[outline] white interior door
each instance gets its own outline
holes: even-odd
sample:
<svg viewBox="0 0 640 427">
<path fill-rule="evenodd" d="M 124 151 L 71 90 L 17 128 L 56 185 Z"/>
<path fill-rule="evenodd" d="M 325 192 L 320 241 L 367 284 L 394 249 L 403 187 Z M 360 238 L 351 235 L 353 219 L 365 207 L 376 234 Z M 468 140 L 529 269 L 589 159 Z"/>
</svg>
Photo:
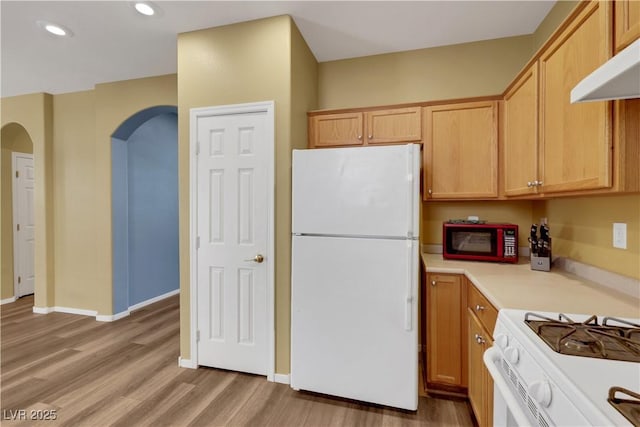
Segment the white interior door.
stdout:
<svg viewBox="0 0 640 427">
<path fill-rule="evenodd" d="M 197 267 L 197 364 L 264 375 L 268 373 L 269 354 L 268 315 L 269 294 L 268 281 L 273 262 L 269 238 L 273 194 L 269 187 L 269 172 L 273 157 L 273 132 L 268 120 L 274 120 L 264 111 L 219 115 L 201 115 L 196 117 L 194 130 L 197 136 L 197 212 L 196 227 Z"/>
<path fill-rule="evenodd" d="M 12 157 L 14 182 L 12 188 L 13 192 L 14 258 L 14 284 L 15 296 L 19 297 L 34 293 L 34 250 L 35 236 L 34 206 L 34 177 L 33 154 L 13 153 Z"/>
</svg>

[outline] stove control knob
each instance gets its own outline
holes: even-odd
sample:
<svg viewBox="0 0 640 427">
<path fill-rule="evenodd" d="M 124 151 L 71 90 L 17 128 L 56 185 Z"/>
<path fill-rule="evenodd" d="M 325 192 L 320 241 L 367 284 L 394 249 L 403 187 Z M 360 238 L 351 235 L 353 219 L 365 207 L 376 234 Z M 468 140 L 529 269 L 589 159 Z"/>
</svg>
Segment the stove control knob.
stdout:
<svg viewBox="0 0 640 427">
<path fill-rule="evenodd" d="M 547 407 L 550 405 L 552 398 L 552 392 L 550 383 L 546 380 L 541 381 L 537 381 L 533 383 L 529 386 L 529 392 L 540 405 Z"/>
<path fill-rule="evenodd" d="M 517 348 L 512 346 L 510 346 L 505 349 L 505 355 L 508 360 L 514 365 L 518 363 L 519 357 L 519 353 Z"/>
<path fill-rule="evenodd" d="M 509 343 L 509 339 L 507 335 L 501 333 L 496 335 L 495 340 L 496 343 L 499 348 L 503 350 L 506 349 Z"/>
</svg>

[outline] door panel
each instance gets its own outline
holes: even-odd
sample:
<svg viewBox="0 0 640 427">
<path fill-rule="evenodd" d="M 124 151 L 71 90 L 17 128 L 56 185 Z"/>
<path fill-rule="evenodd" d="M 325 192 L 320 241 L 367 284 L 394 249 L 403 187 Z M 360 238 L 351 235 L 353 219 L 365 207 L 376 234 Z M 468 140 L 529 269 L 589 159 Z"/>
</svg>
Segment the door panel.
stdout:
<svg viewBox="0 0 640 427">
<path fill-rule="evenodd" d="M 34 293 L 34 260 L 35 238 L 34 203 L 34 175 L 33 156 L 29 154 L 15 153 L 14 158 L 14 177 L 15 181 L 13 198 L 14 232 L 14 280 L 17 297 Z"/>
<path fill-rule="evenodd" d="M 294 236 L 292 248 L 292 290 L 291 385 L 295 388 L 414 410 L 417 406 L 417 279 L 418 241 L 308 236 Z"/>
<path fill-rule="evenodd" d="M 197 232 L 200 239 L 200 247 L 197 252 L 198 296 L 198 328 L 200 335 L 198 346 L 198 364 L 265 375 L 267 371 L 267 263 L 271 262 L 267 249 L 268 218 L 267 155 L 265 142 L 266 112 L 234 115 L 199 117 L 197 124 L 197 133 L 201 151 L 198 157 L 198 184 Z M 264 263 L 252 261 L 257 254 L 264 256 Z"/>
<path fill-rule="evenodd" d="M 417 237 L 419 228 L 419 211 L 420 145 L 408 145 L 316 150 L 293 150 L 293 233 L 365 236 L 407 237 L 408 232 Z"/>
</svg>

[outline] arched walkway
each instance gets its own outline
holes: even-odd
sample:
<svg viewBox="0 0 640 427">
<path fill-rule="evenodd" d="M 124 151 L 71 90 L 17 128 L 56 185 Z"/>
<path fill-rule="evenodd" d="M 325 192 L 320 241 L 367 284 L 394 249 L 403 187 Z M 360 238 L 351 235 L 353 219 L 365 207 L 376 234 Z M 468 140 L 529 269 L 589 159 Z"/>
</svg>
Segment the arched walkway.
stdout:
<svg viewBox="0 0 640 427">
<path fill-rule="evenodd" d="M 21 125 L 17 123 L 9 123 L 2 127 L 0 139 L 1 143 L 0 167 L 1 185 L 0 195 L 1 199 L 0 250 L 1 265 L 0 284 L 0 300 L 9 302 L 16 296 L 15 291 L 17 274 L 14 268 L 15 264 L 13 214 L 13 185 L 12 162 L 13 153 L 20 153 L 33 154 L 33 142 L 27 130 Z M 34 263 L 34 254 L 33 250 L 22 252 L 30 259 L 23 259 L 22 262 L 25 268 L 33 273 Z"/>
<path fill-rule="evenodd" d="M 172 106 L 159 106 L 140 111 L 124 121 L 112 135 L 112 206 L 113 278 L 113 313 L 117 314 L 179 289 L 178 214 L 178 165 L 177 108 Z"/>
</svg>

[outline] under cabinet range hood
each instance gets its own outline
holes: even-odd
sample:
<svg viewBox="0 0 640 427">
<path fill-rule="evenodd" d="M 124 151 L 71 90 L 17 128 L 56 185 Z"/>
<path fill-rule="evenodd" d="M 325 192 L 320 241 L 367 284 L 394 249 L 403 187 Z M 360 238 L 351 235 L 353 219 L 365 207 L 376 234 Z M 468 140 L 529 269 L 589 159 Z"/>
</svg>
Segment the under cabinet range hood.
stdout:
<svg viewBox="0 0 640 427">
<path fill-rule="evenodd" d="M 630 45 L 609 60 L 585 78 L 572 89 L 570 99 L 571 103 L 594 101 L 602 101 L 619 99 L 640 98 L 640 38 Z"/>
</svg>

